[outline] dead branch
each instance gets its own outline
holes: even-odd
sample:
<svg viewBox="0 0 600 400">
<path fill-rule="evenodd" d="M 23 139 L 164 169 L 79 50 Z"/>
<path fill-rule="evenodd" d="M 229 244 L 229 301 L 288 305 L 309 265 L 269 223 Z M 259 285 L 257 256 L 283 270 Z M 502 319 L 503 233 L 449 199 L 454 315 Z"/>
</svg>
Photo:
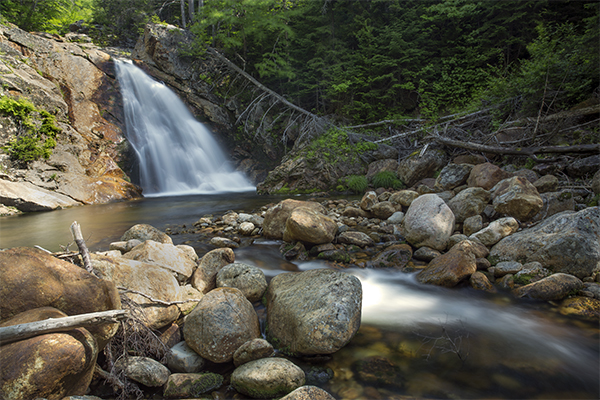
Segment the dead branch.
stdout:
<svg viewBox="0 0 600 400">
<path fill-rule="evenodd" d="M 71 232 L 76 243 L 78 247 L 83 260 L 83 263 L 86 270 L 92 274 L 95 275 L 91 262 L 91 259 L 89 251 L 86 245 L 82 235 L 80 225 L 75 220 L 70 227 Z"/>
<path fill-rule="evenodd" d="M 187 303 L 190 302 L 198 302 L 202 300 L 198 299 L 191 299 L 179 301 L 172 301 L 170 302 L 154 298 L 142 292 L 118 286 L 117 288 L 122 294 L 129 293 L 137 294 L 141 296 L 146 298 L 151 301 L 158 304 L 168 306 Z"/>
</svg>

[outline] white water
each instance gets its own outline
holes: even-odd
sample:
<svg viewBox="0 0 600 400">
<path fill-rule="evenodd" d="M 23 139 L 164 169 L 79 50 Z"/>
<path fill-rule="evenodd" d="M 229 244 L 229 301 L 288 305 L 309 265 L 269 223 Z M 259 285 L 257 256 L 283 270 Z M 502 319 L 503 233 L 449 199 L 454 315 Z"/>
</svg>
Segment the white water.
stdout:
<svg viewBox="0 0 600 400">
<path fill-rule="evenodd" d="M 158 196 L 252 191 L 256 188 L 240 173 L 233 170 L 223 152 L 206 127 L 196 120 L 176 94 L 163 84 L 154 80 L 129 61 L 115 61 L 123 99 L 127 133 L 127 138 L 135 150 L 139 161 L 140 181 L 145 196 Z"/>
</svg>

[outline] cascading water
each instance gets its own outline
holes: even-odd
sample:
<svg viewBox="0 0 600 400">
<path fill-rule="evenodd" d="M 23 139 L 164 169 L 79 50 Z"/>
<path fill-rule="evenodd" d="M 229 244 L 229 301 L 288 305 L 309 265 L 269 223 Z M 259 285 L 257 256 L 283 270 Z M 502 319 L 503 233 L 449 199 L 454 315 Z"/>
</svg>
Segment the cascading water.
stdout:
<svg viewBox="0 0 600 400">
<path fill-rule="evenodd" d="M 156 81 L 130 62 L 126 61 L 115 61 L 123 99 L 127 133 L 127 138 L 133 147 L 139 160 L 140 182 L 146 196 L 180 195 L 228 192 L 242 192 L 256 190 L 241 173 L 233 170 L 223 152 L 208 130 L 196 120 L 176 94 L 163 84 Z"/>
</svg>

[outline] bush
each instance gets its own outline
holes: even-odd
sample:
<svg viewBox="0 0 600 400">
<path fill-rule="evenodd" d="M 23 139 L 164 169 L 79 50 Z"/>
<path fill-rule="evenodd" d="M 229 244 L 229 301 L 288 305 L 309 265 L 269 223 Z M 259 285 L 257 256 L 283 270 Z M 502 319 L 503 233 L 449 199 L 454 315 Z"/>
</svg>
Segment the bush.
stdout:
<svg viewBox="0 0 600 400">
<path fill-rule="evenodd" d="M 386 188 L 400 189 L 404 186 L 401 180 L 399 180 L 396 173 L 392 171 L 380 171 L 374 175 L 371 181 L 374 187 L 377 188 L 381 187 Z"/>
<path fill-rule="evenodd" d="M 364 193 L 368 186 L 368 181 L 366 177 L 364 176 L 354 175 L 352 175 L 347 178 L 347 185 L 349 189 L 356 193 Z"/>
</svg>

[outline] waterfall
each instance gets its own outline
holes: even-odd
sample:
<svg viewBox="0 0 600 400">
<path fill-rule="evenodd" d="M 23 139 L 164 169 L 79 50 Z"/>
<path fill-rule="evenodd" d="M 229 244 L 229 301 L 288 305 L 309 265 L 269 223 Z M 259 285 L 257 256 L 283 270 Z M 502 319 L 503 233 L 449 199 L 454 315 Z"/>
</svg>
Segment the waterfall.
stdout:
<svg viewBox="0 0 600 400">
<path fill-rule="evenodd" d="M 126 136 L 135 151 L 139 161 L 140 183 L 146 196 L 178 195 L 252 191 L 256 188 L 239 172 L 234 171 L 227 158 L 207 128 L 197 121 L 177 95 L 162 83 L 155 81 L 132 63 L 128 61 L 115 61 L 119 81 L 123 98 L 126 127 Z"/>
</svg>

